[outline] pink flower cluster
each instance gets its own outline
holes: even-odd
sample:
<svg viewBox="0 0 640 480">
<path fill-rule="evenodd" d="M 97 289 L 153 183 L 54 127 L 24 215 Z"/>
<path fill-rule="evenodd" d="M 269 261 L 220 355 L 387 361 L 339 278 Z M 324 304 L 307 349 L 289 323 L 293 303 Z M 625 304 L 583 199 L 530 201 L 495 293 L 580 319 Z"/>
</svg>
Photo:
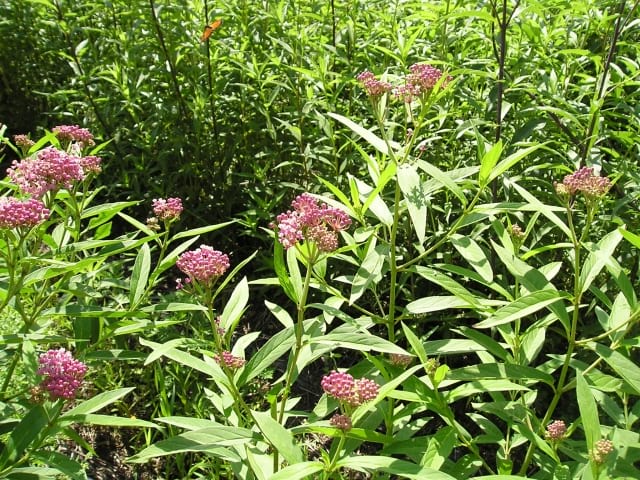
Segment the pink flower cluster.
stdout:
<svg viewBox="0 0 640 480">
<path fill-rule="evenodd" d="M 372 400 L 378 395 L 379 387 L 374 381 L 366 378 L 358 379 L 354 379 L 350 374 L 342 372 L 333 371 L 328 375 L 324 376 L 321 381 L 321 387 L 327 394 L 353 407 L 356 407 L 368 401 Z"/>
<path fill-rule="evenodd" d="M 0 199 L 0 229 L 10 229 L 24 227 L 30 228 L 37 225 L 45 220 L 49 217 L 50 212 L 40 200 L 34 199 L 21 200 L 13 197 L 4 197 Z"/>
<path fill-rule="evenodd" d="M 226 272 L 230 265 L 229 259 L 227 255 L 206 245 L 202 245 L 195 250 L 183 253 L 178 259 L 176 264 L 179 269 L 189 277 L 186 281 L 197 281 L 207 286 L 211 286 L 215 280 Z"/>
<path fill-rule="evenodd" d="M 45 377 L 42 382 L 42 387 L 48 391 L 51 399 L 74 399 L 82 384 L 87 371 L 87 366 L 83 363 L 74 359 L 71 353 L 63 348 L 56 350 L 50 350 L 40 355 L 39 360 L 39 368 L 36 373 Z"/>
<path fill-rule="evenodd" d="M 417 63 L 410 67 L 411 73 L 406 77 L 405 84 L 395 89 L 394 92 L 395 96 L 407 103 L 411 103 L 415 99 L 430 94 L 433 89 L 440 80 L 443 74 L 441 70 L 430 65 Z M 450 79 L 448 76 L 443 82 L 442 86 L 446 86 Z"/>
<path fill-rule="evenodd" d="M 182 202 L 180 198 L 169 198 L 165 199 L 153 199 L 153 211 L 156 218 L 162 221 L 170 221 L 178 219 L 183 210 Z"/>
<path fill-rule="evenodd" d="M 546 438 L 552 441 L 558 441 L 564 439 L 567 432 L 567 428 L 563 420 L 556 420 L 547 426 L 545 434 Z"/>
<path fill-rule="evenodd" d="M 327 252 L 335 250 L 338 245 L 338 239 L 337 232 L 347 229 L 351 225 L 351 220 L 346 213 L 339 209 L 331 207 L 324 203 L 319 204 L 317 199 L 305 193 L 298 196 L 291 204 L 294 209 L 281 214 L 277 218 L 278 237 L 281 244 L 287 249 L 295 245 L 298 241 L 305 240 L 315 241 L 320 251 Z"/>
<path fill-rule="evenodd" d="M 583 167 L 573 173 L 564 177 L 562 184 L 555 184 L 556 192 L 562 195 L 574 195 L 579 192 L 583 193 L 587 198 L 595 198 L 604 196 L 608 192 L 612 184 L 608 177 L 602 177 L 594 174 L 594 169 L 591 167 Z"/>
<path fill-rule="evenodd" d="M 614 445 L 610 440 L 606 439 L 601 439 L 596 442 L 592 453 L 595 463 L 600 464 L 604 463 L 607 457 L 614 449 Z"/>
<path fill-rule="evenodd" d="M 19 134 L 14 136 L 14 143 L 19 147 L 23 149 L 28 149 L 36 143 L 28 137 L 29 136 L 23 134 Z"/>
<path fill-rule="evenodd" d="M 373 97 L 379 97 L 388 92 L 392 90 L 392 85 L 389 83 L 383 81 L 377 80 L 372 72 L 365 70 L 359 74 L 356 78 L 360 82 L 368 96 Z"/>
<path fill-rule="evenodd" d="M 69 142 L 77 142 L 82 147 L 95 145 L 93 136 L 88 129 L 79 127 L 78 125 L 61 125 L 53 128 L 52 131 L 59 140 Z"/>
<path fill-rule="evenodd" d="M 6 172 L 12 181 L 18 185 L 23 192 L 41 198 L 45 193 L 63 188 L 70 189 L 74 181 L 82 181 L 85 175 L 81 158 L 69 154 L 54 147 L 49 147 L 38 152 L 35 158 L 28 158 L 19 162 L 15 161 Z"/>
<path fill-rule="evenodd" d="M 225 351 L 220 355 L 216 355 L 214 358 L 219 365 L 225 366 L 232 369 L 237 369 L 242 367 L 245 363 L 245 359 L 234 355 L 231 352 Z"/>
<path fill-rule="evenodd" d="M 352 427 L 352 421 L 350 417 L 346 415 L 340 414 L 335 414 L 330 420 L 331 425 L 340 429 L 344 431 L 349 431 Z"/>
</svg>

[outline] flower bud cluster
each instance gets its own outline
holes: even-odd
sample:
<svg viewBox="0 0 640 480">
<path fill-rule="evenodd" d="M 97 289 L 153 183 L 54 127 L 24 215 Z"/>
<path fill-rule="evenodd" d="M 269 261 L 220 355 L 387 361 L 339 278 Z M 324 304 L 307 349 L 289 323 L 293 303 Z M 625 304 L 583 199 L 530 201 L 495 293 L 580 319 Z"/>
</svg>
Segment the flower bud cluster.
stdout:
<svg viewBox="0 0 640 480">
<path fill-rule="evenodd" d="M 410 67 L 410 72 L 405 78 L 405 83 L 395 88 L 390 84 L 376 79 L 373 73 L 367 70 L 364 71 L 357 76 L 357 79 L 361 84 L 367 94 L 371 99 L 376 100 L 384 94 L 388 92 L 392 91 L 395 97 L 409 104 L 416 99 L 425 98 L 430 94 L 440 81 L 443 88 L 452 80 L 449 75 L 442 81 L 443 72 L 439 69 L 428 64 L 420 63 L 416 63 Z"/>
<path fill-rule="evenodd" d="M 358 379 L 354 379 L 350 374 L 342 372 L 333 371 L 328 375 L 324 376 L 321 381 L 321 387 L 327 394 L 352 407 L 357 407 L 373 399 L 378 395 L 379 387 L 374 381 L 366 378 Z"/>
<path fill-rule="evenodd" d="M 48 147 L 38 152 L 34 157 L 14 162 L 7 172 L 11 180 L 18 185 L 22 192 L 39 198 L 48 192 L 64 188 L 70 189 L 74 182 L 83 180 L 88 173 L 96 173 L 100 171 L 100 158 L 95 156 L 87 157 L 78 157 L 53 147 Z"/>
<path fill-rule="evenodd" d="M 294 209 L 278 215 L 277 220 L 278 237 L 281 244 L 287 249 L 292 247 L 299 241 L 305 240 L 315 242 L 320 251 L 327 252 L 335 250 L 338 246 L 338 239 L 337 232 L 347 229 L 350 225 L 351 221 L 347 214 L 339 209 L 331 207 L 324 203 L 320 204 L 315 198 L 305 193 L 297 197 L 291 204 Z"/>
<path fill-rule="evenodd" d="M 234 355 L 228 351 L 223 351 L 220 355 L 216 355 L 214 358 L 216 362 L 222 366 L 225 366 L 232 369 L 237 369 L 242 367 L 246 363 L 245 359 Z"/>
<path fill-rule="evenodd" d="M 392 90 L 393 87 L 390 83 L 382 81 L 376 79 L 374 74 L 366 69 L 356 77 L 358 81 L 362 86 L 369 97 L 377 98 L 388 92 Z"/>
<path fill-rule="evenodd" d="M 572 174 L 565 176 L 561 184 L 555 182 L 555 188 L 557 193 L 562 196 L 572 196 L 578 193 L 582 193 L 587 199 L 592 199 L 602 197 L 608 192 L 612 185 L 609 178 L 596 175 L 592 167 L 583 167 Z"/>
<path fill-rule="evenodd" d="M 168 198 L 166 199 L 153 199 L 153 211 L 156 218 L 162 221 L 171 221 L 179 219 L 180 215 L 184 209 L 180 198 Z"/>
<path fill-rule="evenodd" d="M 607 457 L 614 449 L 613 443 L 607 439 L 601 439 L 596 442 L 592 453 L 593 459 L 595 463 L 600 464 L 604 463 Z"/>
<path fill-rule="evenodd" d="M 82 385 L 84 378 L 87 372 L 87 366 L 83 363 L 74 359 L 71 353 L 63 348 L 55 350 L 50 350 L 40 355 L 39 360 L 39 368 L 36 373 L 45 377 L 40 384 L 49 394 L 52 399 L 74 399 L 79 389 Z"/>
<path fill-rule="evenodd" d="M 40 200 L 34 199 L 29 199 L 23 200 L 12 197 L 4 197 L 0 199 L 0 229 L 10 229 L 24 227 L 28 228 L 33 227 L 46 220 L 49 216 L 50 212 Z"/>
<path fill-rule="evenodd" d="M 549 440 L 554 441 L 559 441 L 564 439 L 567 432 L 567 428 L 564 421 L 560 420 L 556 420 L 548 425 L 545 433 L 545 437 Z"/>
<path fill-rule="evenodd" d="M 77 142 L 82 147 L 95 145 L 93 136 L 88 129 L 79 127 L 78 125 L 61 125 L 53 128 L 52 131 L 58 139 L 64 142 Z"/>
<path fill-rule="evenodd" d="M 202 245 L 195 250 L 185 252 L 180 256 L 176 262 L 176 266 L 189 277 L 184 281 L 188 283 L 196 281 L 206 286 L 211 286 L 217 278 L 224 274 L 230 265 L 229 259 L 227 255 L 206 245 Z"/>
</svg>

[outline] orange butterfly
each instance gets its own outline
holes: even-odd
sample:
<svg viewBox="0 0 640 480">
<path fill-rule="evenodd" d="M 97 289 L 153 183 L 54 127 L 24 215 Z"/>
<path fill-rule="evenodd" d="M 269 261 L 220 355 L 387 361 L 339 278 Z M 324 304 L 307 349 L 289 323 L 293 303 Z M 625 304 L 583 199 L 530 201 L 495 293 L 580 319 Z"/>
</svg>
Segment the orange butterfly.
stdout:
<svg viewBox="0 0 640 480">
<path fill-rule="evenodd" d="M 222 19 L 216 19 L 210 24 L 206 26 L 200 38 L 200 42 L 204 42 L 208 40 L 212 33 L 221 26 L 222 22 Z"/>
</svg>

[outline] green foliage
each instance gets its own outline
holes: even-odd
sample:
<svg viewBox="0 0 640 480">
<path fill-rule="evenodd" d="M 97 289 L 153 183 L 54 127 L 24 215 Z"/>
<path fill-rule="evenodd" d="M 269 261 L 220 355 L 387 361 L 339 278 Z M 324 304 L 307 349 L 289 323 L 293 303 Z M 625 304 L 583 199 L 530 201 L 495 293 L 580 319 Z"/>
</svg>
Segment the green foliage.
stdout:
<svg viewBox="0 0 640 480">
<path fill-rule="evenodd" d="M 86 181 L 46 196 L 51 217 L 31 230 L 2 229 L 0 273 L 0 382 L 0 477 L 87 478 L 84 465 L 61 454 L 54 439 L 65 436 L 83 444 L 73 424 L 134 428 L 132 469 L 156 461 L 158 478 L 377 478 L 578 479 L 637 478 L 640 470 L 638 333 L 639 149 L 637 3 L 595 4 L 562 0 L 487 3 L 356 0 L 204 3 L 16 0 L 0 7 L 0 120 L 5 159 L 32 157 L 45 147 L 62 143 L 46 128 L 57 123 L 81 123 L 105 141 L 90 153 L 105 155 L 98 189 Z M 90 385 L 72 406 L 60 399 L 28 404 L 29 389 L 37 383 L 38 353 L 51 346 L 66 346 L 91 367 Z M 302 190 L 349 215 L 352 225 L 340 231 L 338 248 L 325 248 L 314 229 L 302 229 L 293 246 L 280 243 L 288 225 L 275 217 Z M 183 290 L 173 290 L 174 263 L 203 236 L 233 252 L 230 271 L 206 285 L 191 277 Z M 392 94 L 370 95 L 354 77 L 367 68 L 383 81 L 402 88 L 412 65 L 424 61 L 445 71 L 438 83 L 408 103 Z M 380 386 L 366 402 L 339 398 L 320 382 L 333 369 Z M 144 221 L 150 197 L 179 196 L 187 207 L 181 219 L 160 225 Z M 588 166 L 612 182 L 609 192 L 567 191 L 564 176 Z M 41 140 L 23 150 L 9 136 L 30 131 Z M 223 21 L 206 42 L 198 41 L 204 26 L 217 17 Z M 547 427 L 558 419 L 568 427 L 558 438 Z M 15 194 L 15 184 L 3 182 L 3 196 Z M 14 111 L 25 111 L 24 123 L 9 120 Z"/>
</svg>

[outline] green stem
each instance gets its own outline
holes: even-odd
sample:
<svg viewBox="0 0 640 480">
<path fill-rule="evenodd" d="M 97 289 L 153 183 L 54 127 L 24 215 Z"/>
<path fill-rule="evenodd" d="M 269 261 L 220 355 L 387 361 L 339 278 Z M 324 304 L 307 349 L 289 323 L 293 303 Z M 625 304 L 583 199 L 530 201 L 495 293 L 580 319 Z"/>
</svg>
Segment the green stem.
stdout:
<svg viewBox="0 0 640 480">
<path fill-rule="evenodd" d="M 313 252 L 307 258 L 308 262 L 301 297 L 297 305 L 297 320 L 294 326 L 296 342 L 290 360 L 287 371 L 282 397 L 280 403 L 280 409 L 278 413 L 277 421 L 282 424 L 284 417 L 286 406 L 286 402 L 289 396 L 292 383 L 296 374 L 296 366 L 302 346 L 302 339 L 304 328 L 304 316 L 306 304 L 312 273 L 313 266 L 317 258 L 317 253 Z"/>
<path fill-rule="evenodd" d="M 543 427 L 549 423 L 562 396 L 565 391 L 563 390 L 567 379 L 571 359 L 577 344 L 576 339 L 579 316 L 579 308 L 582 295 L 582 289 L 580 277 L 581 265 L 581 242 L 586 236 L 590 222 L 588 221 L 584 228 L 581 236 L 579 239 L 576 233 L 571 210 L 571 205 L 567 203 L 567 212 L 568 224 L 574 249 L 574 255 L 573 264 L 574 276 L 573 309 L 570 329 L 567 336 L 568 346 L 553 397 L 540 424 Z M 533 456 L 535 446 L 533 442 L 529 444 L 520 472 L 521 475 L 525 475 Z M 591 216 L 589 208 L 588 210 L 588 220 Z"/>
<path fill-rule="evenodd" d="M 341 433 L 338 445 L 328 467 L 326 469 L 323 476 L 324 479 L 327 480 L 329 479 L 338 460 L 346 439 L 346 435 L 342 431 Z"/>
</svg>

